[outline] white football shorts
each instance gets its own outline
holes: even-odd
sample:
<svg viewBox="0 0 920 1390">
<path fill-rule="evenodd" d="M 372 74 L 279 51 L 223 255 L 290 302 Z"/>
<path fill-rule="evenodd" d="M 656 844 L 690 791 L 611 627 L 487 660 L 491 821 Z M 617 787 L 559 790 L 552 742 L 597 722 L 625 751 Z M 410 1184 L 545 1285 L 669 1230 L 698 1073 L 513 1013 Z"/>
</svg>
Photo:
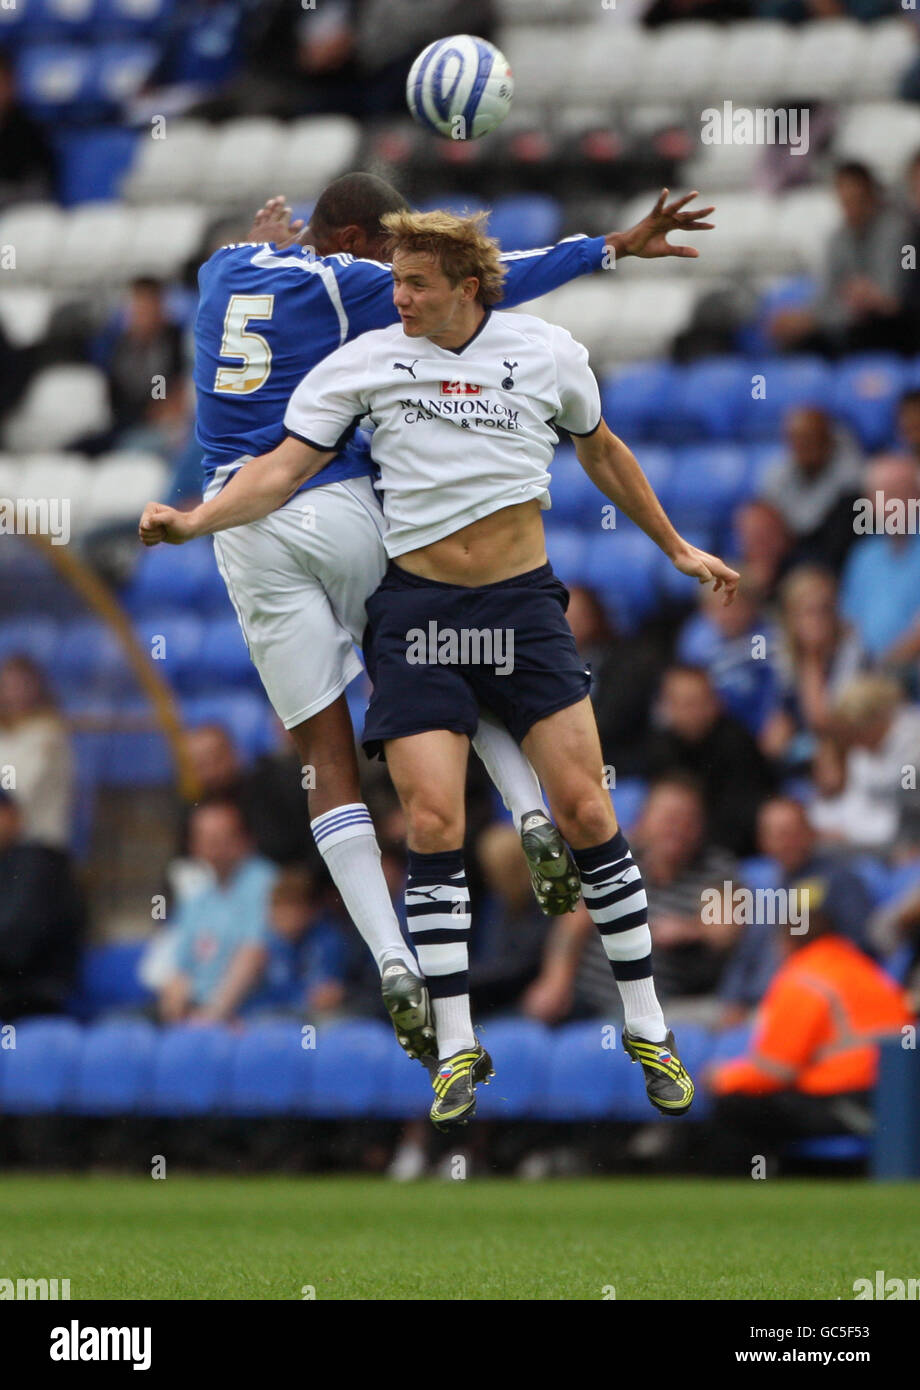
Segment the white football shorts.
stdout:
<svg viewBox="0 0 920 1390">
<path fill-rule="evenodd" d="M 292 728 L 330 705 L 363 668 L 353 644 L 360 644 L 366 623 L 365 601 L 377 588 L 387 567 L 383 513 L 369 477 L 360 477 L 316 487 L 297 494 L 283 507 L 261 520 L 214 534 L 216 560 L 242 629 L 250 653 L 273 707 L 286 728 Z M 220 472 L 205 492 L 206 501 L 220 490 Z"/>
</svg>

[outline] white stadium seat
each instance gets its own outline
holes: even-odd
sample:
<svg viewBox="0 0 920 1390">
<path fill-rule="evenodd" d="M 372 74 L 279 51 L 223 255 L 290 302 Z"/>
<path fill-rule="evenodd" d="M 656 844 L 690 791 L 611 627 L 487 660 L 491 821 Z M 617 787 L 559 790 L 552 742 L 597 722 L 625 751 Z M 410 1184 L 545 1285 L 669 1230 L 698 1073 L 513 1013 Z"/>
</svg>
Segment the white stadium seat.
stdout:
<svg viewBox="0 0 920 1390">
<path fill-rule="evenodd" d="M 550 25 L 516 26 L 498 34 L 497 44 L 509 62 L 514 80 L 514 103 L 516 111 L 524 108 L 528 110 L 555 107 L 568 101 L 576 90 L 580 98 L 586 95 L 579 76 L 579 83 L 574 85 L 574 73 L 579 70 L 583 46 L 579 41 L 579 35 L 586 26 L 566 27 L 565 42 L 560 44 L 560 33 Z"/>
<path fill-rule="evenodd" d="M 18 493 L 18 487 L 22 464 L 20 460 L 8 454 L 0 454 L 0 500 L 15 499 Z"/>
<path fill-rule="evenodd" d="M 777 21 L 740 21 L 725 28 L 718 52 L 714 91 L 717 100 L 730 100 L 752 104 L 769 103 L 781 86 L 783 76 L 789 65 L 792 50 L 799 30 Z"/>
<path fill-rule="evenodd" d="M 62 499 L 68 502 L 71 535 L 78 536 L 85 530 L 89 514 L 89 502 L 93 465 L 79 454 L 29 454 L 21 460 L 19 475 L 15 496 L 39 499 Z"/>
<path fill-rule="evenodd" d="M 645 57 L 640 94 L 643 101 L 709 102 L 717 89 L 716 78 L 720 47 L 724 40 L 722 27 L 703 21 L 668 24 L 656 33 Z"/>
<path fill-rule="evenodd" d="M 345 115 L 305 118 L 283 128 L 277 152 L 273 187 L 283 191 L 288 200 L 302 200 L 316 197 L 326 184 L 354 166 L 361 137 L 361 129 L 357 122 Z M 263 175 L 257 189 L 252 189 L 258 201 L 266 184 Z"/>
<path fill-rule="evenodd" d="M 857 77 L 865 52 L 866 26 L 852 19 L 828 19 L 802 26 L 791 51 L 790 59 L 782 78 L 779 94 L 789 99 L 799 101 L 813 98 L 832 101 L 847 98 Z"/>
<path fill-rule="evenodd" d="M 133 218 L 133 213 L 120 202 L 87 203 L 74 209 L 62 219 L 57 253 L 51 265 L 52 279 L 55 284 L 69 289 L 84 286 L 108 285 L 123 278 L 127 249 Z"/>
<path fill-rule="evenodd" d="M 913 26 L 905 16 L 880 19 L 863 28 L 865 36 L 862 60 L 850 96 L 868 100 L 882 100 L 897 97 L 901 78 L 917 52 L 912 30 Z"/>
<path fill-rule="evenodd" d="M 195 255 L 201 245 L 208 219 L 207 210 L 196 204 L 175 204 L 159 207 L 144 207 L 131 212 L 131 234 L 126 247 L 125 266 L 128 276 L 148 275 L 163 278 L 178 274 L 186 262 Z"/>
<path fill-rule="evenodd" d="M 155 129 L 138 141 L 138 155 L 122 189 L 124 196 L 134 202 L 167 201 L 198 197 L 208 166 L 212 144 L 215 137 L 214 129 L 205 123 L 179 119 L 167 118 L 162 138 L 155 138 Z"/>
<path fill-rule="evenodd" d="M 42 281 L 47 279 L 57 252 L 63 214 L 57 205 L 49 203 L 24 203 L 15 206 L 0 215 L 0 254 L 7 255 L 6 248 L 11 247 L 15 254 L 15 273 L 17 281 Z M 8 274 L 13 266 L 7 264 L 4 274 Z"/>
<path fill-rule="evenodd" d="M 790 269 L 819 274 L 826 261 L 827 240 L 833 230 L 840 224 L 841 216 L 836 198 L 829 188 L 817 187 L 790 191 L 780 196 L 776 201 L 772 225 L 767 232 L 781 241 L 786 248 L 790 261 Z"/>
<path fill-rule="evenodd" d="M 674 335 L 687 325 L 697 291 L 696 286 L 688 281 L 679 282 L 668 279 L 653 283 L 628 283 L 610 272 L 573 282 L 525 306 L 523 310 L 564 327 L 588 349 L 595 369 L 600 370 L 609 362 L 648 356 L 667 350 Z"/>
<path fill-rule="evenodd" d="M 834 155 L 838 160 L 853 159 L 864 161 L 883 180 L 895 182 L 901 178 L 907 161 L 920 147 L 920 109 L 909 102 L 888 102 L 866 103 L 849 108 L 843 116 L 835 134 Z"/>
<path fill-rule="evenodd" d="M 94 465 L 88 502 L 89 525 L 97 526 L 119 521 L 136 521 L 146 503 L 153 498 L 161 497 L 169 488 L 170 467 L 158 456 L 132 452 L 116 452 L 104 456 Z"/>
<path fill-rule="evenodd" d="M 214 205 L 231 205 L 250 199 L 256 189 L 274 188 L 275 172 L 279 162 L 286 128 L 278 121 L 267 116 L 233 119 L 217 128 L 201 184 L 201 195 Z"/>
<path fill-rule="evenodd" d="M 106 377 L 98 368 L 88 365 L 63 365 L 46 368 L 29 383 L 24 398 L 8 418 L 4 434 L 4 446 L 11 451 L 29 451 L 64 448 L 84 435 L 101 432 L 112 426 Z"/>
<path fill-rule="evenodd" d="M 41 341 L 47 332 L 54 301 L 51 292 L 38 286 L 12 284 L 7 286 L 0 279 L 0 323 L 9 342 L 16 348 L 28 348 Z"/>
<path fill-rule="evenodd" d="M 680 177 L 681 188 L 703 190 L 704 202 L 700 205 L 708 205 L 716 199 L 710 199 L 707 190 L 715 187 L 729 191 L 752 187 L 756 169 L 763 159 L 764 147 L 756 144 L 727 143 L 705 144 L 701 143 L 695 155 L 682 167 Z M 700 249 L 705 249 L 712 234 L 704 233 L 699 239 Z"/>
<path fill-rule="evenodd" d="M 638 25 L 621 25 L 609 22 L 605 13 L 604 21 L 567 31 L 566 43 L 578 48 L 574 76 L 570 90 L 562 95 L 563 102 L 571 101 L 571 93 L 576 92 L 579 101 L 594 100 L 628 107 L 634 100 L 645 101 L 643 82 L 646 62 L 655 40 Z"/>
</svg>

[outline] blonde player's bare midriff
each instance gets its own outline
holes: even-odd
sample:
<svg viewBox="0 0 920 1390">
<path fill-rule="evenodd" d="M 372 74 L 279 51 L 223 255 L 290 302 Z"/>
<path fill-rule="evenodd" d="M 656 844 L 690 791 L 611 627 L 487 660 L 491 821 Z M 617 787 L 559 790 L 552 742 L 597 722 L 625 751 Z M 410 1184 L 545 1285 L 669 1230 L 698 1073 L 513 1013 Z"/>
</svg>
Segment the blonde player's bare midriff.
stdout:
<svg viewBox="0 0 920 1390">
<path fill-rule="evenodd" d="M 535 500 L 502 508 L 429 545 L 400 555 L 394 564 L 424 578 L 463 587 L 475 587 L 499 582 L 541 567 L 547 561 L 540 503 Z"/>
</svg>

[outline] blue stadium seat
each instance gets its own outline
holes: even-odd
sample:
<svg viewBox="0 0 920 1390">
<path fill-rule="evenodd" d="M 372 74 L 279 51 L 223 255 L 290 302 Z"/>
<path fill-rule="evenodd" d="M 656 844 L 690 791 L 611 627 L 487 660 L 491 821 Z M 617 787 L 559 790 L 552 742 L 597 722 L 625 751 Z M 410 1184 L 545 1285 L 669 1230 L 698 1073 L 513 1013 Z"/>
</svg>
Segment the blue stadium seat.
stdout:
<svg viewBox="0 0 920 1390">
<path fill-rule="evenodd" d="M 266 697 L 241 691 L 231 692 L 218 691 L 207 695 L 186 698 L 181 701 L 181 708 L 186 725 L 191 728 L 213 723 L 224 726 L 245 758 L 253 758 L 269 751 L 274 745 L 276 738 L 276 720 Z"/>
<path fill-rule="evenodd" d="M 132 689 L 135 683 L 121 643 L 109 627 L 95 618 L 83 618 L 70 623 L 65 627 L 58 646 L 51 674 L 59 687 L 69 692 L 97 690 L 110 695 Z"/>
<path fill-rule="evenodd" d="M 12 618 L 0 623 L 0 662 L 13 654 L 26 654 L 41 665 L 47 665 L 56 654 L 60 639 L 60 630 L 56 620 L 36 614 L 27 618 Z"/>
<path fill-rule="evenodd" d="M 99 0 L 24 0 L 29 36 L 47 42 L 61 42 L 70 40 L 83 41 L 90 35 Z M 17 5 L 22 4 L 23 0 L 17 0 Z"/>
<path fill-rule="evenodd" d="M 748 441 L 781 440 L 783 421 L 788 411 L 801 406 L 815 406 L 831 410 L 834 390 L 833 371 L 823 359 L 805 354 L 785 357 L 769 357 L 747 363 L 747 384 L 738 430 L 739 437 Z M 753 377 L 763 377 L 762 394 L 753 395 Z"/>
<path fill-rule="evenodd" d="M 893 443 L 896 435 L 896 414 L 899 395 L 907 388 L 908 371 L 904 360 L 893 354 L 880 352 L 857 355 L 844 361 L 837 366 L 833 397 L 833 410 L 856 431 L 867 450 L 881 450 Z"/>
<path fill-rule="evenodd" d="M 784 1151 L 787 1156 L 810 1160 L 828 1162 L 860 1162 L 868 1159 L 871 1152 L 871 1141 L 869 1137 L 855 1134 L 841 1134 L 799 1139 L 791 1142 Z"/>
<path fill-rule="evenodd" d="M 748 888 L 755 891 L 759 889 L 773 889 L 782 886 L 783 874 L 776 861 L 767 856 L 757 855 L 748 857 L 740 861 L 740 881 Z"/>
<path fill-rule="evenodd" d="M 200 648 L 194 665 L 186 674 L 187 681 L 193 682 L 196 689 L 223 688 L 230 686 L 254 686 L 261 689 L 257 672 L 253 666 L 237 617 L 231 613 L 229 617 L 214 618 L 205 625 Z"/>
<path fill-rule="evenodd" d="M 668 511 L 678 529 L 704 527 L 720 527 L 726 525 L 733 510 L 748 492 L 748 465 L 744 452 L 737 446 L 715 443 L 683 446 L 674 451 L 674 464 L 667 489 Z"/>
<path fill-rule="evenodd" d="M 545 1026 L 532 1020 L 513 1018 L 499 1019 L 482 1025 L 479 1031 L 480 1041 L 492 1057 L 497 1073 L 487 1086 L 477 1086 L 477 1118 L 515 1119 L 539 1113 L 543 1096 L 545 1068 L 551 1045 L 551 1035 Z"/>
<path fill-rule="evenodd" d="M 381 1090 L 377 1111 L 384 1118 L 408 1120 L 426 1117 L 433 1099 L 431 1084 L 426 1070 L 420 1063 L 410 1060 L 391 1036 L 391 1044 L 384 1055 Z M 480 1090 L 477 1095 L 485 1094 Z"/>
<path fill-rule="evenodd" d="M 94 48 L 92 65 L 89 72 L 87 93 L 89 101 L 103 112 L 116 113 L 123 104 L 137 95 L 156 66 L 160 51 L 155 43 L 145 41 L 104 43 Z"/>
<path fill-rule="evenodd" d="M 747 444 L 744 450 L 747 463 L 747 477 L 745 485 L 745 493 L 751 497 L 761 496 L 763 481 L 768 473 L 783 458 L 783 445 L 774 439 L 773 441 Z"/>
<path fill-rule="evenodd" d="M 154 1057 L 152 1085 L 143 1105 L 145 1112 L 165 1116 L 201 1115 L 226 1110 L 229 1097 L 229 1086 L 234 1036 L 228 1029 L 215 1026 L 179 1026 L 164 1029 L 158 1034 Z"/>
<path fill-rule="evenodd" d="M 646 439 L 667 442 L 681 437 L 674 417 L 673 408 L 679 372 L 671 363 L 657 361 L 631 364 L 604 377 L 601 383 L 602 408 L 605 419 L 613 432 L 625 439 L 632 446 L 636 440 Z"/>
<path fill-rule="evenodd" d="M 108 37 L 117 35 L 129 38 L 155 37 L 164 34 L 168 28 L 171 16 L 176 6 L 176 0 L 95 0 L 95 10 L 93 27 L 96 34 Z"/>
<path fill-rule="evenodd" d="M 501 198 L 495 202 L 489 224 L 489 234 L 497 239 L 503 251 L 515 251 L 544 247 L 557 241 L 562 222 L 562 210 L 557 200 L 548 194 L 522 193 Z"/>
<path fill-rule="evenodd" d="M 156 669 L 176 690 L 194 690 L 199 683 L 197 678 L 201 648 L 207 627 L 200 617 L 192 611 L 175 608 L 146 612 L 134 621 L 135 633 L 145 652 L 153 658 Z"/>
<path fill-rule="evenodd" d="M 555 573 L 569 586 L 583 583 L 586 559 L 586 534 L 582 529 L 550 523 L 555 507 L 543 514 L 547 526 L 546 539 L 547 555 Z"/>
<path fill-rule="evenodd" d="M 553 518 L 554 522 L 596 530 L 601 525 L 602 507 L 607 501 L 581 466 L 571 445 L 560 445 L 557 449 L 551 465 L 551 490 L 552 506 L 545 515 L 555 514 Z"/>
<path fill-rule="evenodd" d="M 70 1019 L 51 1017 L 25 1019 L 16 1025 L 15 1048 L 0 1050 L 0 1112 L 15 1114 L 32 1114 L 64 1111 L 72 1099 L 83 1039 L 81 1027 Z"/>
<path fill-rule="evenodd" d="M 564 1120 L 611 1119 L 620 1118 L 623 1106 L 625 1067 L 617 1027 L 596 1021 L 566 1025 L 551 1033 L 551 1048 L 545 1095 L 540 1111 L 546 1118 Z"/>
<path fill-rule="evenodd" d="M 314 1054 L 303 1047 L 304 1039 L 299 1022 L 268 1021 L 250 1026 L 238 1039 L 233 1054 L 230 1079 L 229 1106 L 235 1115 L 265 1115 L 290 1113 L 303 1105 L 310 1079 L 310 1064 Z"/>
<path fill-rule="evenodd" d="M 780 309 L 805 307 L 812 303 L 818 290 L 818 283 L 808 275 L 780 280 L 769 287 L 760 298 L 754 320 L 742 326 L 738 334 L 737 343 L 740 350 L 751 357 L 769 355 L 774 349 L 775 345 L 767 330 L 769 322 Z"/>
<path fill-rule="evenodd" d="M 645 779 L 637 777 L 624 777 L 617 780 L 616 786 L 612 788 L 612 798 L 618 822 L 628 835 L 638 819 L 646 800 L 648 792 L 648 783 Z"/>
<path fill-rule="evenodd" d="M 29 111 L 40 120 L 51 122 L 63 121 L 85 115 L 89 107 L 90 79 L 92 64 L 89 51 L 72 44 L 54 43 L 24 48 L 17 63 L 17 76 L 20 98 Z"/>
<path fill-rule="evenodd" d="M 178 548 L 170 546 L 158 546 L 145 551 L 140 559 L 131 581 L 122 594 L 122 601 L 133 615 L 159 610 L 168 605 L 200 611 L 215 581 L 223 587 L 214 557 L 213 548 L 209 540 L 202 539 Z"/>
<path fill-rule="evenodd" d="M 83 1020 L 91 1020 L 106 1010 L 141 1008 L 152 1002 L 153 996 L 138 979 L 138 968 L 147 943 L 143 941 L 129 941 L 88 947 L 82 957 L 77 988 L 70 1005 L 70 1011 Z"/>
<path fill-rule="evenodd" d="M 677 377 L 676 386 L 670 406 L 673 420 L 677 423 L 688 440 L 701 439 L 725 440 L 735 438 L 751 389 L 750 371 L 747 364 L 733 356 L 703 360 L 683 368 Z"/>
<path fill-rule="evenodd" d="M 749 1048 L 754 1025 L 747 1022 L 714 1034 L 713 1040 L 710 1052 L 707 1060 L 711 1063 L 728 1061 L 746 1054 Z"/>
<path fill-rule="evenodd" d="M 595 592 L 610 618 L 622 631 L 633 631 L 643 617 L 654 610 L 660 598 L 661 552 L 646 535 L 634 528 L 602 532 L 587 540 L 582 581 Z"/>
<path fill-rule="evenodd" d="M 144 1109 L 151 1083 L 157 1035 L 155 1027 L 145 1019 L 97 1024 L 85 1030 L 77 1074 L 74 1108 L 78 1113 L 93 1115 L 130 1114 Z"/>
<path fill-rule="evenodd" d="M 99 129 L 54 131 L 54 144 L 57 157 L 57 187 L 60 202 L 67 207 L 88 201 L 117 199 L 123 177 L 131 166 L 139 137 L 138 131 L 104 127 Z"/>
<path fill-rule="evenodd" d="M 674 466 L 674 454 L 672 450 L 664 446 L 653 444 L 642 444 L 634 446 L 630 442 L 630 446 L 636 455 L 643 472 L 662 503 L 667 508 L 667 497 Z"/>
<path fill-rule="evenodd" d="M 395 1051 L 406 1068 L 414 1068 L 424 1074 L 419 1064 L 410 1062 L 397 1044 L 391 1029 L 383 1023 L 372 1020 L 347 1020 L 325 1026 L 317 1030 L 315 1049 L 307 1051 L 309 1080 L 306 1090 L 297 1103 L 298 1112 L 326 1118 L 366 1115 L 379 1112 L 387 1054 Z"/>
</svg>

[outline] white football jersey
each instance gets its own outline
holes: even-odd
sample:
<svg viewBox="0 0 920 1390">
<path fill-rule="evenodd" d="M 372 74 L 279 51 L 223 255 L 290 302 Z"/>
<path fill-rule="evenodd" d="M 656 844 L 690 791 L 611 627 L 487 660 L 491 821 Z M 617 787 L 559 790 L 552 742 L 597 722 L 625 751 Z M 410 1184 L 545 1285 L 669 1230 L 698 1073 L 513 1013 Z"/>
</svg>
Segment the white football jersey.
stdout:
<svg viewBox="0 0 920 1390">
<path fill-rule="evenodd" d="M 479 329 L 461 349 L 446 349 L 425 338 L 407 338 L 401 324 L 366 333 L 330 354 L 304 377 L 290 399 L 284 422 L 287 432 L 324 451 L 337 448 L 360 419 L 373 428 L 371 454 L 380 471 L 379 483 L 387 525 L 386 546 L 391 557 L 428 545 L 499 509 L 537 498 L 543 508 L 549 507 L 549 468 L 557 441 L 553 423 L 578 436 L 593 433 L 600 423 L 600 393 L 585 350 L 566 330 L 526 314 L 487 311 Z"/>
</svg>

